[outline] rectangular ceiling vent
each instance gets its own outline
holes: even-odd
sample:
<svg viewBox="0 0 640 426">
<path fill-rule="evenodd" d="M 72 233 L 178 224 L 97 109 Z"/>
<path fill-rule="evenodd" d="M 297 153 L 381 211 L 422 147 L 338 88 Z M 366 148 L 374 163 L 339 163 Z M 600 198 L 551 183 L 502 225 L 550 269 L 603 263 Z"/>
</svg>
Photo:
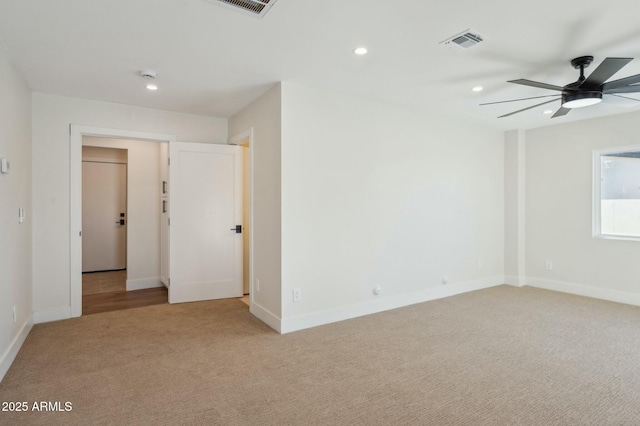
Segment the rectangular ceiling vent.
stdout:
<svg viewBox="0 0 640 426">
<path fill-rule="evenodd" d="M 253 16 L 262 17 L 265 15 L 277 0 L 214 0 L 218 3 L 224 6 Z M 204 0 L 206 1 L 213 2 L 213 0 Z"/>
<path fill-rule="evenodd" d="M 466 49 L 475 46 L 480 43 L 484 41 L 485 38 L 476 31 L 469 29 L 468 30 L 449 38 L 439 43 L 451 48 Z"/>
</svg>

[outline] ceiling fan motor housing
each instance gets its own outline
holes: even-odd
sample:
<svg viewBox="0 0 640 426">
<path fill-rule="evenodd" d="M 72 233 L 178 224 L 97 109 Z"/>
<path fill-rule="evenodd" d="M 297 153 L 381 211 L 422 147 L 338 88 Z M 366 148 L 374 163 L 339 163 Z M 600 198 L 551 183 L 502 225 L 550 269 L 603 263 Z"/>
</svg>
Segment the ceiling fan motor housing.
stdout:
<svg viewBox="0 0 640 426">
<path fill-rule="evenodd" d="M 576 92 L 563 92 L 562 97 L 562 107 L 567 108 L 578 108 L 593 105 L 601 101 L 603 96 L 601 91 L 580 91 Z"/>
</svg>

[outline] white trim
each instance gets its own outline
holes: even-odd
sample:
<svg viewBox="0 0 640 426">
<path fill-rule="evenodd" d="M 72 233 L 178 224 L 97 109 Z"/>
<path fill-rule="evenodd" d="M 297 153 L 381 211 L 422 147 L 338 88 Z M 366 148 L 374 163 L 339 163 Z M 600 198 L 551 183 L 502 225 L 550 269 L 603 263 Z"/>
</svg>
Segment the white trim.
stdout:
<svg viewBox="0 0 640 426">
<path fill-rule="evenodd" d="M 251 127 L 246 130 L 234 136 L 228 140 L 228 144 L 233 145 L 240 145 L 244 143 L 248 143 L 249 149 L 249 176 L 250 182 L 249 187 L 249 228 L 249 297 L 250 301 L 249 306 L 253 306 L 254 302 L 254 227 L 254 151 L 253 147 L 254 141 L 254 128 Z M 272 315 L 271 313 L 263 308 L 259 308 Z M 279 327 L 280 318 L 278 319 L 278 331 Z M 271 324 L 267 323 L 273 328 L 276 329 Z"/>
<path fill-rule="evenodd" d="M 33 316 L 29 316 L 9 346 L 0 359 L 0 382 L 1 382 L 11 366 L 23 344 L 25 340 L 32 328 L 34 323 L 33 320 Z"/>
<path fill-rule="evenodd" d="M 153 288 L 160 287 L 164 287 L 160 277 L 152 277 L 146 278 L 132 280 L 126 279 L 126 291 L 132 291 Z"/>
<path fill-rule="evenodd" d="M 254 301 L 252 301 L 250 307 L 250 313 L 255 316 L 270 327 L 279 333 L 281 333 L 282 320 L 274 314 Z"/>
<path fill-rule="evenodd" d="M 637 306 L 640 306 L 640 294 L 625 291 L 609 289 L 574 283 L 550 280 L 536 277 L 530 277 L 527 281 L 527 285 L 533 287 L 566 293 L 615 302 Z"/>
<path fill-rule="evenodd" d="M 252 126 L 250 128 L 228 139 L 228 144 L 233 145 L 240 145 L 247 142 L 250 146 L 253 141 L 254 130 Z"/>
<path fill-rule="evenodd" d="M 598 237 L 601 235 L 601 154 L 601 150 L 594 150 L 592 156 L 592 237 Z"/>
<path fill-rule="evenodd" d="M 70 317 L 78 317 L 82 315 L 82 239 L 80 233 L 82 228 L 82 136 L 93 136 L 132 140 L 156 141 L 161 142 L 176 142 L 175 135 L 96 127 L 70 124 L 70 229 L 70 262 L 69 266 L 70 288 Z"/>
<path fill-rule="evenodd" d="M 412 293 L 406 293 L 345 306 L 295 317 L 283 318 L 281 322 L 281 333 L 287 333 L 336 322 L 420 303 L 468 292 L 496 286 L 504 284 L 504 276 L 496 276 L 465 282 L 452 284 L 429 288 L 423 291 Z"/>
<path fill-rule="evenodd" d="M 35 324 L 51 322 L 56 321 L 63 320 L 71 318 L 71 312 L 70 307 L 66 306 L 61 307 L 53 308 L 44 310 L 38 311 L 33 312 L 33 320 Z"/>
</svg>

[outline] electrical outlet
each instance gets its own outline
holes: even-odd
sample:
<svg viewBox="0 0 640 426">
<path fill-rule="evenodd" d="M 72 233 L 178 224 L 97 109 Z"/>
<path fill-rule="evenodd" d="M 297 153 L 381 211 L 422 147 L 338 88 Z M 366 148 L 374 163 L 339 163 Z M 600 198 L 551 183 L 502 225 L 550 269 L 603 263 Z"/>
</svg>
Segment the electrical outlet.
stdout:
<svg viewBox="0 0 640 426">
<path fill-rule="evenodd" d="M 16 307 L 14 304 L 13 309 L 13 323 L 16 323 L 17 319 L 17 314 Z"/>
<path fill-rule="evenodd" d="M 297 302 L 301 301 L 301 289 L 299 288 L 294 288 L 292 292 L 293 302 Z"/>
<path fill-rule="evenodd" d="M 446 275 L 442 277 L 442 284 L 444 285 L 448 284 L 449 280 L 449 279 Z"/>
<path fill-rule="evenodd" d="M 258 292 L 260 291 L 260 281 L 259 279 L 255 279 L 255 291 Z"/>
<path fill-rule="evenodd" d="M 545 261 L 545 269 L 549 271 L 552 271 L 553 269 L 553 263 L 550 261 Z"/>
<path fill-rule="evenodd" d="M 380 295 L 382 291 L 381 286 L 375 286 L 373 290 L 374 295 Z"/>
</svg>

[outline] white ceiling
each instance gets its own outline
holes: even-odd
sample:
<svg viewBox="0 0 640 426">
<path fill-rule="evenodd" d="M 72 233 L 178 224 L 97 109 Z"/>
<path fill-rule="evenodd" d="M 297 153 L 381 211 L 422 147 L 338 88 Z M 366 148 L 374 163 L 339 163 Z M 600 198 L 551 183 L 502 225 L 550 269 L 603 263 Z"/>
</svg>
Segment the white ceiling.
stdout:
<svg viewBox="0 0 640 426">
<path fill-rule="evenodd" d="M 0 0 L 0 35 L 31 90 L 189 113 L 230 117 L 277 81 L 286 81 L 425 111 L 434 111 L 499 129 L 530 128 L 640 109 L 640 102 L 616 99 L 554 119 L 542 114 L 546 105 L 505 119 L 496 116 L 534 104 L 536 100 L 493 106 L 478 107 L 478 103 L 550 94 L 546 90 L 508 84 L 507 80 L 525 78 L 562 86 L 577 79 L 578 73 L 568 63 L 575 56 L 592 55 L 596 58 L 588 73 L 607 56 L 637 57 L 614 78 L 640 73 L 640 7 L 632 0 L 593 1 L 575 0 L 524 2 L 509 0 L 461 0 L 446 2 L 415 0 L 279 0 L 262 20 L 201 0 Z M 440 46 L 439 42 L 471 27 L 486 37 L 486 42 L 467 50 L 453 50 Z M 138 71 L 150 68 L 157 72 L 158 92 L 147 92 Z M 365 57 L 356 57 L 351 51 L 362 44 L 371 52 Z M 480 94 L 470 91 L 476 84 L 486 87 Z"/>
</svg>

